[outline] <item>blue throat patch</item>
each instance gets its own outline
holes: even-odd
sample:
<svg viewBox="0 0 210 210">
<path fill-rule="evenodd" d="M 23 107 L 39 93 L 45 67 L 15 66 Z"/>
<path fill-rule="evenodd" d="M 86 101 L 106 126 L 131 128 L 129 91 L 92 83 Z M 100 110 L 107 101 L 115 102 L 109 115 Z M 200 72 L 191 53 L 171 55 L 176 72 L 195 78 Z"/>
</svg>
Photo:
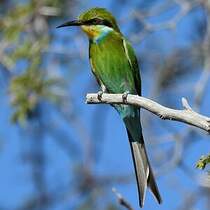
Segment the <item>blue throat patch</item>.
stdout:
<svg viewBox="0 0 210 210">
<path fill-rule="evenodd" d="M 99 27 L 100 33 L 97 37 L 94 38 L 93 41 L 98 44 L 99 43 L 112 31 L 113 31 L 113 29 L 107 26 L 100 25 L 96 26 Z"/>
</svg>

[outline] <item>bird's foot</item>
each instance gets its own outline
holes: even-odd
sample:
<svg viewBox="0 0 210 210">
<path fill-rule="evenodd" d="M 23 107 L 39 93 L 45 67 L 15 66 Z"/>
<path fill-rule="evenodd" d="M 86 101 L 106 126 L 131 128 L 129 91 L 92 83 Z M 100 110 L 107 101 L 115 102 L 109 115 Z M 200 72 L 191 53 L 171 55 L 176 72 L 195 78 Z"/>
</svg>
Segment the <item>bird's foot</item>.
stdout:
<svg viewBox="0 0 210 210">
<path fill-rule="evenodd" d="M 165 120 L 166 118 L 165 114 L 161 112 L 162 113 L 158 113 L 158 115 L 161 119 Z"/>
<path fill-rule="evenodd" d="M 130 92 L 129 91 L 125 91 L 122 96 L 122 99 L 124 103 L 127 103 L 127 97 Z"/>
<path fill-rule="evenodd" d="M 98 90 L 97 97 L 100 102 L 101 101 L 103 93 L 104 93 L 101 89 L 99 92 Z"/>
</svg>

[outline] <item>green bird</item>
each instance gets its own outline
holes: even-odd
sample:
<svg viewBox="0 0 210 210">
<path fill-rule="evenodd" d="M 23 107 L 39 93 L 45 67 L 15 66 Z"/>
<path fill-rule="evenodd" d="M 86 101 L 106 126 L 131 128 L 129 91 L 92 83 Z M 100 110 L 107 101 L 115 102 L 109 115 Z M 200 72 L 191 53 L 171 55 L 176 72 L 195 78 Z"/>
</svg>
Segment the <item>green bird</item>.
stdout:
<svg viewBox="0 0 210 210">
<path fill-rule="evenodd" d="M 96 79 L 102 90 L 99 94 L 100 99 L 102 92 L 115 93 L 123 93 L 123 98 L 126 99 L 127 93 L 141 95 L 141 81 L 137 59 L 134 51 L 130 44 L 121 32 L 113 15 L 104 8 L 93 8 L 79 15 L 77 20 L 67 22 L 57 27 L 57 28 L 71 26 L 81 26 L 82 30 L 86 33 L 89 39 L 89 58 L 92 71 Z M 145 147 L 140 119 L 140 109 L 130 105 L 113 105 L 120 115 L 125 125 L 127 132 L 132 154 L 138 188 L 139 198 L 139 205 L 143 208 L 147 186 L 149 187 L 159 203 L 161 203 L 161 198 L 149 161 Z"/>
</svg>

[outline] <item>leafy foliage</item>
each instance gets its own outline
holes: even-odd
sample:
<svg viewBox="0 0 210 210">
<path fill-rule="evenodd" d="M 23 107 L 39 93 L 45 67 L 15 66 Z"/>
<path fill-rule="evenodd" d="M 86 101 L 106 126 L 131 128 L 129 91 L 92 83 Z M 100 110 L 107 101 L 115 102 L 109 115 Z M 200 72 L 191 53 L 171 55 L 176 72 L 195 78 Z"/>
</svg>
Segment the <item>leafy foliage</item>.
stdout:
<svg viewBox="0 0 210 210">
<path fill-rule="evenodd" d="M 47 74 L 46 76 L 43 71 L 39 70 L 29 70 L 19 76 L 14 77 L 11 81 L 10 90 L 12 98 L 12 106 L 14 107 L 15 111 L 12 117 L 13 122 L 16 122 L 25 123 L 26 120 L 30 119 L 36 111 L 38 107 L 42 100 L 49 100 L 53 102 L 58 102 L 60 99 L 59 95 L 56 95 L 56 93 L 54 93 L 54 87 L 61 86 L 62 88 L 62 84 L 63 84 L 61 80 L 56 78 L 47 78 Z"/>
<path fill-rule="evenodd" d="M 50 78 L 43 67 L 43 58 L 44 54 L 43 51 L 48 48 L 50 36 L 42 24 L 41 25 L 37 24 L 37 21 L 45 22 L 44 25 L 47 23 L 44 17 L 36 17 L 36 13 L 40 5 L 35 1 L 30 1 L 25 4 L 17 5 L 7 13 L 1 23 L 4 29 L 2 33 L 3 41 L 8 44 L 4 54 L 5 55 L 3 64 L 10 71 L 16 70 L 17 63 L 21 61 L 23 64 L 23 70 L 21 69 L 12 77 L 10 85 L 11 102 L 14 109 L 12 120 L 14 122 L 25 123 L 37 110 L 38 106 L 42 100 L 58 101 L 60 99 L 56 93 L 53 92 L 57 85 L 58 87 L 64 83 L 58 78 Z M 57 6 L 59 5 L 57 1 L 51 1 L 42 2 L 42 5 L 49 6 Z"/>
</svg>

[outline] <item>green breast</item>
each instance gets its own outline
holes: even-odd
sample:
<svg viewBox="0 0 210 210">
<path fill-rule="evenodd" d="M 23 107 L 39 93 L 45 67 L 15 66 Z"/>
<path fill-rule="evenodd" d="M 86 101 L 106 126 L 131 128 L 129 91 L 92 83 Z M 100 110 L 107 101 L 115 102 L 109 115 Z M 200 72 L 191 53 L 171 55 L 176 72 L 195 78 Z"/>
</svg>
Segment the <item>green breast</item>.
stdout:
<svg viewBox="0 0 210 210">
<path fill-rule="evenodd" d="M 115 32 L 111 32 L 104 38 L 99 43 L 95 43 L 90 41 L 90 55 L 92 70 L 97 79 L 102 82 L 110 93 L 122 93 L 128 91 L 131 93 L 136 94 L 133 71 L 132 70 L 128 60 L 126 54 L 123 44 L 123 40 L 121 35 Z"/>
</svg>

